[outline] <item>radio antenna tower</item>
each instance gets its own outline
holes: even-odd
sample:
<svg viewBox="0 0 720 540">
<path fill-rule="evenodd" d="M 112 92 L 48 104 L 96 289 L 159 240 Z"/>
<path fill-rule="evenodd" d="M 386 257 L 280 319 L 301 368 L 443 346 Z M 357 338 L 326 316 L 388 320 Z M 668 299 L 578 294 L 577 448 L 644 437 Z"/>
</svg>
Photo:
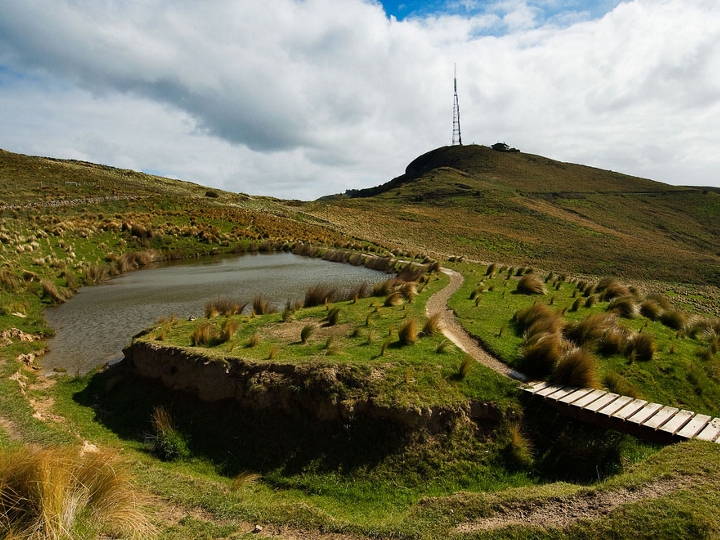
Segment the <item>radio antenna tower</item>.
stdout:
<svg viewBox="0 0 720 540">
<path fill-rule="evenodd" d="M 457 86 L 456 63 L 454 66 L 454 97 L 453 118 L 453 122 L 452 145 L 462 145 L 462 141 L 460 123 L 460 117 L 459 104 L 457 90 Z"/>
</svg>

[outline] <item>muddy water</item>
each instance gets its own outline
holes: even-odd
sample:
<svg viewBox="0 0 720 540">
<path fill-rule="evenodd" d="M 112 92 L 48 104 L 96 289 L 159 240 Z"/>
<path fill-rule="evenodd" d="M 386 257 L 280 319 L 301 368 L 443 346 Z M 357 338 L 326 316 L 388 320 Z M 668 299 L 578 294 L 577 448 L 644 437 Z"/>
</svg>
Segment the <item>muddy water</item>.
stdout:
<svg viewBox="0 0 720 540">
<path fill-rule="evenodd" d="M 60 306 L 46 310 L 45 317 L 57 334 L 49 343 L 51 351 L 40 360 L 43 371 L 51 372 L 57 367 L 71 374 L 84 374 L 99 364 L 118 361 L 122 358 L 122 348 L 129 343 L 133 335 L 156 322 L 159 318 L 174 315 L 182 318 L 203 316 L 205 303 L 213 298 L 227 297 L 250 303 L 255 295 L 262 294 L 280 309 L 288 299 L 303 299 L 307 287 L 321 283 L 331 284 L 340 290 L 353 288 L 365 282 L 372 284 L 384 281 L 388 276 L 383 273 L 349 265 L 302 257 L 287 253 L 266 255 L 248 255 L 231 258 L 215 259 L 150 269 L 126 274 L 99 286 L 83 288 L 72 300 Z"/>
</svg>

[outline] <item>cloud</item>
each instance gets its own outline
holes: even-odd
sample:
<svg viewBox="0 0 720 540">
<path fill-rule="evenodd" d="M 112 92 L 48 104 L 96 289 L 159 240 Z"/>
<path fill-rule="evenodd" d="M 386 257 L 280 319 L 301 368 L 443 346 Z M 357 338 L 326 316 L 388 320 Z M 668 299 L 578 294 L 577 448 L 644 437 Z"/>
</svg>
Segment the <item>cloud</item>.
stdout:
<svg viewBox="0 0 720 540">
<path fill-rule="evenodd" d="M 598 3 L 581 0 L 503 0 L 479 7 L 467 0 L 462 7 L 400 20 L 387 17 L 379 3 L 360 0 L 173 1 L 7 0 L 0 23 L 0 146 L 11 150 L 70 157 L 154 171 L 231 190 L 305 199 L 380 183 L 402 173 L 406 164 L 419 154 L 451 142 L 452 69 L 457 62 L 464 142 L 491 144 L 501 139 L 526 151 L 678 183 L 720 178 L 720 159 L 711 151 L 720 141 L 720 6 L 713 0 L 638 0 L 622 3 L 606 0 L 607 12 L 596 12 Z"/>
</svg>

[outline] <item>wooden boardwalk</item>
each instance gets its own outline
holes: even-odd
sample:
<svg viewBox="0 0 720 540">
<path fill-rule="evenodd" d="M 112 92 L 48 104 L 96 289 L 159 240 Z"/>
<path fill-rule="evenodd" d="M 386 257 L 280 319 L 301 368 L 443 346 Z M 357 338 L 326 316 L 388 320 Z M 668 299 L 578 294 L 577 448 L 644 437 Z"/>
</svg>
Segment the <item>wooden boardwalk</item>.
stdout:
<svg viewBox="0 0 720 540">
<path fill-rule="evenodd" d="M 544 399 L 569 416 L 645 439 L 663 443 L 696 438 L 702 440 L 720 443 L 720 419 L 643 400 L 595 389 L 554 386 L 545 382 L 537 382 L 523 388 L 526 392 Z"/>
</svg>

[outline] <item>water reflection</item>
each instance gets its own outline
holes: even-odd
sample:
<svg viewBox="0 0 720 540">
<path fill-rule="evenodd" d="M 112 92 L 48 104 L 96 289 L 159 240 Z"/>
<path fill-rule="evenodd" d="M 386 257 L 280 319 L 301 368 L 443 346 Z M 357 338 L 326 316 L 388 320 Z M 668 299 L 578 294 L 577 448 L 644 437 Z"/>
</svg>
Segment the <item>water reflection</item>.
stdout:
<svg viewBox="0 0 720 540">
<path fill-rule="evenodd" d="M 69 303 L 46 310 L 45 317 L 57 334 L 49 343 L 51 350 L 41 361 L 42 369 L 47 372 L 59 367 L 72 374 L 87 372 L 99 364 L 116 361 L 122 358 L 121 349 L 129 343 L 132 335 L 157 321 L 159 317 L 174 315 L 182 318 L 203 316 L 205 302 L 213 298 L 226 297 L 251 302 L 254 296 L 261 293 L 277 307 L 282 307 L 288 299 L 303 298 L 307 287 L 320 283 L 331 284 L 340 290 L 351 289 L 365 282 L 373 284 L 387 279 L 385 274 L 364 268 L 298 256 L 288 253 L 279 253 L 204 260 L 188 264 L 168 266 L 126 274 L 99 286 L 83 288 Z"/>
</svg>

